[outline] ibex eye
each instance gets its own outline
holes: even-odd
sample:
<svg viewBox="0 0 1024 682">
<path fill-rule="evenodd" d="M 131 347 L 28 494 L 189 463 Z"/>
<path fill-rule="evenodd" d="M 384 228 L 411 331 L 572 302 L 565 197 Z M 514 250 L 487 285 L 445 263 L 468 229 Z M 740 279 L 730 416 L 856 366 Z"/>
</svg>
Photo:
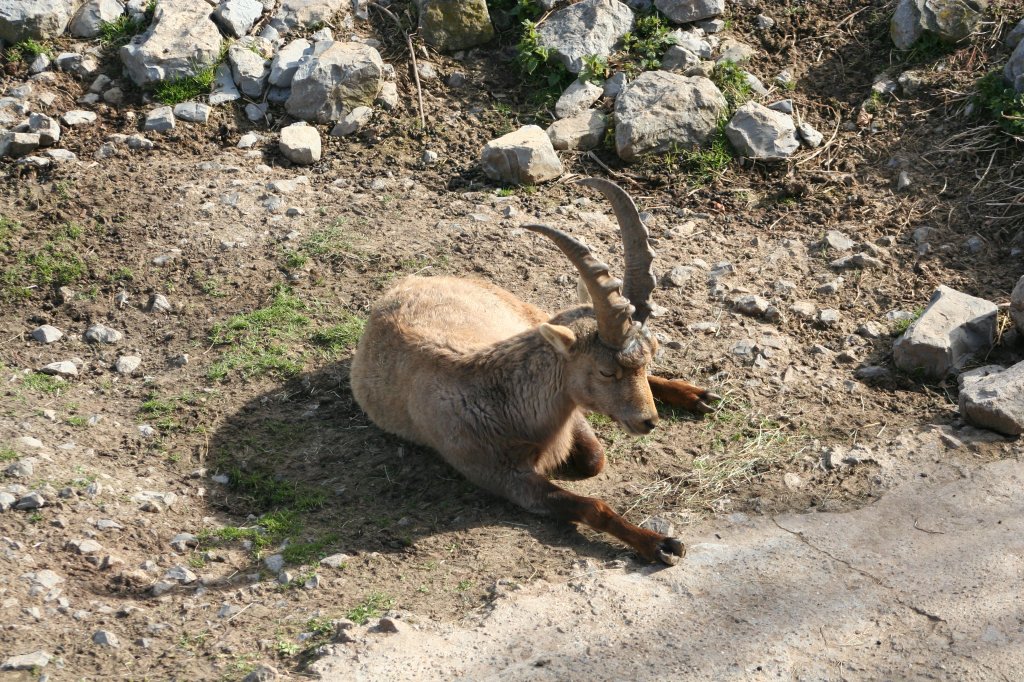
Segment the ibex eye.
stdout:
<svg viewBox="0 0 1024 682">
<path fill-rule="evenodd" d="M 609 373 L 604 371 L 600 371 L 600 374 L 604 377 L 608 378 L 612 378 L 616 376 L 614 372 Z"/>
</svg>

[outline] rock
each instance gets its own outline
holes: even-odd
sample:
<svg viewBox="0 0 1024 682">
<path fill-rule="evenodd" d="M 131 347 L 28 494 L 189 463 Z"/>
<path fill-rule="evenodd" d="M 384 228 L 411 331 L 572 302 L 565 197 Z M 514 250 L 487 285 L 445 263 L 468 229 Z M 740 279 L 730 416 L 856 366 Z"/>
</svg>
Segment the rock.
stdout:
<svg viewBox="0 0 1024 682">
<path fill-rule="evenodd" d="M 1024 362 L 1020 362 L 1006 370 L 986 376 L 965 381 L 959 395 L 960 414 L 970 423 L 1008 435 L 1017 436 L 1024 433 Z"/>
<path fill-rule="evenodd" d="M 84 340 L 88 342 L 102 343 L 111 344 L 116 343 L 123 338 L 123 334 L 118 331 L 101 324 L 94 324 L 87 329 L 84 335 Z"/>
<path fill-rule="evenodd" d="M 1013 51 L 1004 69 L 1004 77 L 1018 93 L 1024 93 L 1024 41 L 1021 41 Z"/>
<path fill-rule="evenodd" d="M 666 152 L 675 145 L 685 149 L 693 149 L 707 142 L 716 132 L 719 119 L 727 113 L 728 102 L 712 81 L 703 77 L 687 77 L 663 71 L 647 71 L 624 87 L 615 104 L 615 140 L 617 153 L 623 160 L 631 161 L 643 154 Z"/>
<path fill-rule="evenodd" d="M 245 105 L 245 113 L 247 118 L 251 121 L 255 122 L 265 118 L 269 110 L 269 106 L 265 101 L 260 103 L 250 103 Z"/>
<path fill-rule="evenodd" d="M 752 295 L 746 295 L 738 298 L 733 302 L 737 311 L 745 315 L 752 316 L 758 316 L 763 315 L 770 305 L 768 301 L 760 296 Z"/>
<path fill-rule="evenodd" d="M 198 546 L 198 538 L 194 534 L 188 533 L 180 533 L 175 535 L 170 542 L 171 547 L 180 552 L 185 552 L 189 548 L 193 548 Z"/>
<path fill-rule="evenodd" d="M 5 492 L 0 492 L 0 512 L 5 512 L 11 509 L 16 502 L 17 498 L 12 494 Z"/>
<path fill-rule="evenodd" d="M 154 109 L 147 113 L 146 119 L 143 128 L 146 131 L 155 131 L 162 132 L 171 130 L 175 127 L 174 112 L 170 106 L 163 106 Z"/>
<path fill-rule="evenodd" d="M 941 379 L 949 372 L 958 368 L 974 354 L 988 349 L 994 341 L 996 328 L 996 305 L 988 301 L 968 295 L 940 285 L 933 296 L 924 312 L 895 342 L 893 348 L 893 358 L 896 366 L 906 372 L 920 372 L 924 378 L 935 380 Z"/>
<path fill-rule="evenodd" d="M 826 233 L 822 243 L 823 246 L 838 251 L 846 251 L 851 250 L 856 243 L 844 233 L 834 230 L 829 230 Z"/>
<path fill-rule="evenodd" d="M 513 184 L 523 184 L 532 185 L 556 178 L 562 173 L 562 165 L 547 134 L 538 126 L 529 125 L 487 143 L 481 152 L 481 164 L 486 175 L 493 180 Z"/>
<path fill-rule="evenodd" d="M 717 57 L 716 64 L 721 64 L 727 62 L 737 64 L 745 62 L 752 58 L 757 53 L 755 49 L 744 43 L 730 38 L 722 41 L 718 58 Z"/>
<path fill-rule="evenodd" d="M 384 64 L 378 52 L 370 46 L 360 43 L 335 43 L 330 44 L 323 52 L 301 63 L 297 69 L 292 81 L 292 92 L 286 103 L 287 112 L 298 119 L 323 123 L 341 118 L 344 113 L 358 106 L 370 106 L 377 97 L 383 83 Z"/>
<path fill-rule="evenodd" d="M 342 119 L 331 131 L 329 135 L 336 136 L 346 136 L 359 131 L 371 120 L 373 111 L 370 107 L 360 106 L 355 108 L 347 114 Z"/>
<path fill-rule="evenodd" d="M 316 128 L 300 123 L 296 123 L 281 129 L 279 148 L 282 154 L 294 163 L 306 165 L 319 161 L 321 157 L 321 142 L 319 134 Z"/>
<path fill-rule="evenodd" d="M 126 140 L 125 140 L 129 148 L 135 150 L 152 150 L 154 147 L 154 143 L 150 140 L 139 134 L 129 136 Z M 172 115 L 172 121 L 173 119 L 173 113 Z"/>
<path fill-rule="evenodd" d="M 633 13 L 627 5 L 617 0 L 584 0 L 555 11 L 537 28 L 539 45 L 550 49 L 552 57 L 561 63 L 572 73 L 579 73 L 583 67 L 583 57 L 590 56 L 607 57 L 633 27 Z"/>
<path fill-rule="evenodd" d="M 49 159 L 55 162 L 63 163 L 75 161 L 77 160 L 77 155 L 70 151 L 65 149 L 48 149 L 45 153 Z"/>
<path fill-rule="evenodd" d="M 61 120 L 66 126 L 75 127 L 90 124 L 96 122 L 97 116 L 94 112 L 81 110 L 72 110 L 65 113 L 61 116 Z"/>
<path fill-rule="evenodd" d="M 121 48 L 119 54 L 129 76 L 136 85 L 143 86 L 159 81 L 194 76 L 197 71 L 217 63 L 220 53 L 222 38 L 217 26 L 210 18 L 210 6 L 203 2 L 157 3 L 152 24 L 148 30 Z"/>
<path fill-rule="evenodd" d="M 982 18 L 982 11 L 987 3 L 970 0 L 899 0 L 890 23 L 890 35 L 896 48 L 900 50 L 907 50 L 927 31 L 947 42 L 959 42 L 975 31 Z"/>
<path fill-rule="evenodd" d="M 351 0 L 282 0 L 278 9 L 269 23 L 271 27 L 283 34 L 299 28 L 305 28 L 326 25 L 336 25 L 336 15 L 351 6 Z"/>
<path fill-rule="evenodd" d="M 233 78 L 240 91 L 245 95 L 252 98 L 260 98 L 269 76 L 270 67 L 267 60 L 249 48 L 249 44 L 240 42 L 232 45 L 228 53 L 228 60 L 231 65 Z"/>
<path fill-rule="evenodd" d="M 240 98 L 241 96 L 235 84 L 230 65 L 226 62 L 219 65 L 215 72 L 214 81 L 211 92 L 208 98 L 209 104 L 213 106 L 236 100 Z"/>
<path fill-rule="evenodd" d="M 221 0 L 213 14 L 213 18 L 227 33 L 236 38 L 240 38 L 246 35 L 252 27 L 256 20 L 260 18 L 264 9 L 263 3 L 259 0 Z"/>
<path fill-rule="evenodd" d="M 30 653 L 12 656 L 5 660 L 0 669 L 6 671 L 31 671 L 45 667 L 49 662 L 51 658 L 50 654 L 43 650 L 38 650 Z"/>
<path fill-rule="evenodd" d="M 675 71 L 685 74 L 694 67 L 699 65 L 701 61 L 699 57 L 688 49 L 678 45 L 672 45 L 665 53 L 661 61 L 661 70 L 666 71 Z"/>
<path fill-rule="evenodd" d="M 627 81 L 627 75 L 621 71 L 614 74 L 604 82 L 602 97 L 615 98 L 620 94 Z"/>
<path fill-rule="evenodd" d="M 834 260 L 830 264 L 831 267 L 837 269 L 868 268 L 882 268 L 886 265 L 879 259 L 864 252 L 844 256 Z"/>
<path fill-rule="evenodd" d="M 60 53 L 54 61 L 55 65 L 61 70 L 75 75 L 84 80 L 91 80 L 99 72 L 99 63 L 96 57 L 89 54 L 69 53 Z"/>
<path fill-rule="evenodd" d="M 64 0 L 0 0 L 0 40 L 8 44 L 14 44 L 30 39 L 39 41 L 59 38 L 71 20 L 74 7 L 71 1 Z"/>
<path fill-rule="evenodd" d="M 117 373 L 124 375 L 132 375 L 138 370 L 142 363 L 141 357 L 131 355 L 119 356 L 114 365 L 114 368 Z"/>
<path fill-rule="evenodd" d="M 836 326 L 841 321 L 841 315 L 839 311 L 834 309 L 822 309 L 818 314 L 817 318 L 819 323 L 824 327 L 828 328 Z"/>
<path fill-rule="evenodd" d="M 348 561 L 351 561 L 352 557 L 342 553 L 331 555 L 320 560 L 320 564 L 329 568 L 340 569 L 345 567 Z"/>
<path fill-rule="evenodd" d="M 1022 276 L 1016 284 L 1011 294 L 1010 299 L 1009 314 L 1017 329 L 1022 334 L 1024 334 L 1024 276 Z"/>
<path fill-rule="evenodd" d="M 264 665 L 260 665 L 244 678 L 243 682 L 269 682 L 278 678 L 278 674 L 276 669 L 272 667 Z"/>
<path fill-rule="evenodd" d="M 272 59 L 270 68 L 269 81 L 273 86 L 289 88 L 295 73 L 300 63 L 313 54 L 313 44 L 301 38 L 292 41 L 283 47 Z"/>
<path fill-rule="evenodd" d="M 792 115 L 794 110 L 793 99 L 783 99 L 768 105 L 768 108 L 784 114 Z"/>
<path fill-rule="evenodd" d="M 71 21 L 68 31 L 74 37 L 91 39 L 99 36 L 103 23 L 111 23 L 117 20 L 124 12 L 124 6 L 117 0 L 87 0 L 76 13 Z"/>
<path fill-rule="evenodd" d="M 869 339 L 879 338 L 883 332 L 882 328 L 874 322 L 866 322 L 858 327 L 855 332 L 859 336 Z"/>
<path fill-rule="evenodd" d="M 419 10 L 419 33 L 427 44 L 431 45 L 442 51 L 451 51 L 462 50 L 487 43 L 494 37 L 494 30 L 490 18 L 486 0 L 418 0 Z"/>
<path fill-rule="evenodd" d="M 177 498 L 176 494 L 169 492 L 164 493 L 152 491 L 141 491 L 132 496 L 132 501 L 139 505 L 140 509 L 143 511 L 158 513 L 165 511 L 173 506 Z"/>
<path fill-rule="evenodd" d="M 725 5 L 725 0 L 654 0 L 655 7 L 669 18 L 673 23 L 682 24 L 717 17 L 724 13 Z"/>
<path fill-rule="evenodd" d="M 81 555 L 94 554 L 103 550 L 102 545 L 94 540 L 90 539 L 85 539 L 81 540 L 73 541 L 68 542 L 68 547 Z"/>
<path fill-rule="evenodd" d="M 755 102 L 748 102 L 738 109 L 725 128 L 726 135 L 739 154 L 753 159 L 776 159 L 787 158 L 797 151 L 799 143 L 796 137 L 796 128 L 792 117 L 772 110 Z"/>
<path fill-rule="evenodd" d="M 176 565 L 167 570 L 163 578 L 168 581 L 184 584 L 190 584 L 198 580 L 198 576 L 191 570 L 181 565 Z"/>
<path fill-rule="evenodd" d="M 39 145 L 44 147 L 51 146 L 57 143 L 61 136 L 61 130 L 56 120 L 44 114 L 38 113 L 34 113 L 29 116 L 28 121 L 30 133 L 36 133 L 39 137 Z"/>
<path fill-rule="evenodd" d="M 276 573 L 282 570 L 285 564 L 283 556 L 280 554 L 273 554 L 264 558 L 264 566 L 269 570 Z"/>
<path fill-rule="evenodd" d="M 32 492 L 19 498 L 17 502 L 13 506 L 14 509 L 19 510 L 31 510 L 45 507 L 46 501 L 42 494 L 38 492 Z"/>
<path fill-rule="evenodd" d="M 4 471 L 5 475 L 12 478 L 29 478 L 33 476 L 34 472 L 34 466 L 31 458 L 13 461 Z"/>
<path fill-rule="evenodd" d="M 802 122 L 797 125 L 797 130 L 802 141 L 810 148 L 816 148 L 821 145 L 824 136 L 812 126 L 806 122 Z"/>
<path fill-rule="evenodd" d="M 31 335 L 37 341 L 44 344 L 49 344 L 57 341 L 63 337 L 63 333 L 58 329 L 50 325 L 42 325 L 34 330 Z"/>
<path fill-rule="evenodd" d="M 158 435 L 158 431 L 152 426 L 147 424 L 137 425 L 137 430 L 142 438 L 151 438 Z"/>
<path fill-rule="evenodd" d="M 174 309 L 164 294 L 154 293 L 150 297 L 146 305 L 146 312 L 170 312 Z"/>
<path fill-rule="evenodd" d="M 566 88 L 555 104 L 555 116 L 560 119 L 569 118 L 585 111 L 602 96 L 603 87 L 588 81 L 577 79 Z"/>
<path fill-rule="evenodd" d="M 51 66 L 52 62 L 49 56 L 41 53 L 34 57 L 28 68 L 30 75 L 36 75 L 48 70 Z"/>
<path fill-rule="evenodd" d="M 75 364 L 70 361 L 61 361 L 48 364 L 39 370 L 40 373 L 68 378 L 69 377 L 74 377 L 78 375 L 78 370 Z"/>
<path fill-rule="evenodd" d="M 547 130 L 547 134 L 555 150 L 589 150 L 598 147 L 604 138 L 607 127 L 607 118 L 603 113 L 597 110 L 588 110 L 575 116 L 558 120 L 551 124 Z"/>
<path fill-rule="evenodd" d="M 37 133 L 21 132 L 5 132 L 0 137 L 0 156 L 8 156 L 15 158 L 24 156 L 36 150 L 40 145 L 40 137 Z"/>
<path fill-rule="evenodd" d="M 249 149 L 258 143 L 262 139 L 259 134 L 253 132 L 240 136 L 237 146 L 240 149 Z"/>
<path fill-rule="evenodd" d="M 211 109 L 209 105 L 199 102 L 190 101 L 177 104 L 173 109 L 173 113 L 176 118 L 189 122 L 204 123 L 208 121 L 210 115 Z"/>
<path fill-rule="evenodd" d="M 396 84 L 392 82 L 385 82 L 382 86 L 377 98 L 375 102 L 385 109 L 390 111 L 397 107 L 399 102 L 399 97 Z"/>
</svg>

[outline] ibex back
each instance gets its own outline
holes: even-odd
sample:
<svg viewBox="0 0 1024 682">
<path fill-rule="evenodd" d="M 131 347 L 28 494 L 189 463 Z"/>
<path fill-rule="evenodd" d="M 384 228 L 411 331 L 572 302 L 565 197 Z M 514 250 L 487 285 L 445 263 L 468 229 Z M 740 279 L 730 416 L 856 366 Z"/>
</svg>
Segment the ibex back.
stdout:
<svg viewBox="0 0 1024 682">
<path fill-rule="evenodd" d="M 579 271 L 592 303 L 551 315 L 497 287 L 481 281 L 446 277 L 407 277 L 386 293 L 372 312 L 352 363 L 351 381 L 354 398 L 379 428 L 434 450 L 471 481 L 534 512 L 593 527 L 621 539 L 647 560 L 675 564 L 685 551 L 679 540 L 630 524 L 599 500 L 578 496 L 555 485 L 546 477 L 556 471 L 576 477 L 596 476 L 605 466 L 604 450 L 585 417 L 589 411 L 608 415 L 634 436 L 649 433 L 659 421 L 654 398 L 692 411 L 707 412 L 718 397 L 699 387 L 647 374 L 658 343 L 646 327 L 654 281 L 648 234 L 630 197 L 613 182 L 591 178 L 580 182 L 600 190 L 611 201 L 622 232 L 626 270 L 625 285 L 614 278 L 583 244 L 557 230 L 541 225 L 525 226 L 552 239 Z"/>
</svg>

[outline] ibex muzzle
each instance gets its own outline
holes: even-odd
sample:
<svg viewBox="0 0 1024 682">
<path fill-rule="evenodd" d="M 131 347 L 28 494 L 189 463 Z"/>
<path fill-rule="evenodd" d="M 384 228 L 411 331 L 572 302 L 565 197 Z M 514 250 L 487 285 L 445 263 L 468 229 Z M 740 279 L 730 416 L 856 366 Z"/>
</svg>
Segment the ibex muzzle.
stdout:
<svg viewBox="0 0 1024 682">
<path fill-rule="evenodd" d="M 584 245 L 559 230 L 539 224 L 525 227 L 550 238 L 578 270 L 591 302 L 551 316 L 487 282 L 449 277 L 407 277 L 387 292 L 372 312 L 352 363 L 351 381 L 354 398 L 380 428 L 433 449 L 471 481 L 530 510 L 608 532 L 634 548 L 644 559 L 673 564 L 685 553 L 681 541 L 630 524 L 599 500 L 578 496 L 553 484 L 546 476 L 556 471 L 579 477 L 596 476 L 605 466 L 604 450 L 584 416 L 591 411 L 608 415 L 634 436 L 649 433 L 659 422 L 654 398 L 696 412 L 708 412 L 718 396 L 694 385 L 647 374 L 658 343 L 646 327 L 655 280 L 648 234 L 629 195 L 612 182 L 592 177 L 580 182 L 601 191 L 612 203 L 623 238 L 626 282 L 615 279 Z"/>
</svg>

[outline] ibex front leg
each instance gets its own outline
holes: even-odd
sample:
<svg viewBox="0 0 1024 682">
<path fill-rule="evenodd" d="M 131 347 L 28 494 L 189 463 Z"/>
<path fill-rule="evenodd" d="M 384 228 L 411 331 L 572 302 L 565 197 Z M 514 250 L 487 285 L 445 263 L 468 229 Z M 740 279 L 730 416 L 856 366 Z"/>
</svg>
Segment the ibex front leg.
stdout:
<svg viewBox="0 0 1024 682">
<path fill-rule="evenodd" d="M 705 414 L 713 412 L 715 408 L 710 404 L 723 400 L 720 396 L 708 390 L 680 380 L 671 380 L 649 374 L 648 380 L 651 391 L 655 399 L 668 405 L 675 406 L 694 413 Z"/>
<path fill-rule="evenodd" d="M 531 473 L 522 475 L 509 496 L 516 502 L 532 511 L 549 515 L 568 522 L 587 525 L 596 530 L 609 533 L 631 547 L 644 559 L 674 565 L 685 555 L 685 547 L 681 541 L 629 523 L 602 501 L 577 495 L 559 487 L 539 474 Z"/>
</svg>

